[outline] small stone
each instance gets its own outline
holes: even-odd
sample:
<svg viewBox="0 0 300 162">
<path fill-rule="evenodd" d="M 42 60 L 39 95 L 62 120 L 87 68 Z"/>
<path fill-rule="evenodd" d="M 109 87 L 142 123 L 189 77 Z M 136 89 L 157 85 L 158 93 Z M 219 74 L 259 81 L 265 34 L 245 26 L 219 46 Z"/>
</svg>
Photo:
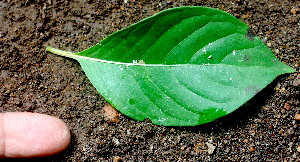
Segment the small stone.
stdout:
<svg viewBox="0 0 300 162">
<path fill-rule="evenodd" d="M 282 134 L 284 131 L 282 128 L 279 132 L 279 134 Z"/>
<path fill-rule="evenodd" d="M 300 146 L 299 146 L 296 148 L 299 153 L 300 151 Z"/>
<path fill-rule="evenodd" d="M 244 15 L 240 16 L 244 19 L 247 19 L 249 16 L 249 14 Z"/>
<path fill-rule="evenodd" d="M 226 147 L 225 151 L 226 153 L 230 152 L 230 148 L 228 147 Z"/>
<path fill-rule="evenodd" d="M 295 116 L 295 120 L 300 121 L 300 114 L 297 113 Z"/>
<path fill-rule="evenodd" d="M 181 149 L 181 151 L 184 151 L 185 147 L 186 146 L 182 146 Z"/>
<path fill-rule="evenodd" d="M 109 104 L 108 104 L 104 106 L 102 110 L 105 114 L 106 117 L 109 123 L 111 122 L 114 123 L 119 123 L 120 121 L 119 117 L 119 113 L 114 107 Z"/>
<path fill-rule="evenodd" d="M 114 162 L 118 162 L 122 159 L 118 156 L 116 156 L 113 161 Z"/>
<path fill-rule="evenodd" d="M 208 154 L 212 154 L 214 151 L 216 147 L 215 145 L 214 147 L 214 145 L 207 142 L 206 143 L 207 147 L 208 145 Z"/>
<path fill-rule="evenodd" d="M 112 142 L 117 146 L 121 145 L 120 144 L 119 140 L 117 138 L 113 137 Z"/>
<path fill-rule="evenodd" d="M 293 128 L 289 128 L 287 131 L 287 133 L 291 135 L 294 134 L 294 129 Z"/>
<path fill-rule="evenodd" d="M 295 8 L 293 8 L 292 7 L 291 12 L 295 17 L 296 13 L 297 13 Z"/>
<path fill-rule="evenodd" d="M 297 77 L 293 82 L 293 86 L 299 86 L 300 84 L 300 75 L 297 75 Z"/>
<path fill-rule="evenodd" d="M 205 145 L 203 141 L 202 143 L 199 143 L 195 144 L 194 151 L 196 154 L 197 154 L 203 151 Z"/>
<path fill-rule="evenodd" d="M 170 130 L 170 133 L 174 133 L 175 131 L 174 127 L 173 129 L 172 127 Z"/>
<path fill-rule="evenodd" d="M 285 109 L 288 111 L 290 110 L 291 105 L 289 103 L 285 103 L 284 108 Z"/>
</svg>

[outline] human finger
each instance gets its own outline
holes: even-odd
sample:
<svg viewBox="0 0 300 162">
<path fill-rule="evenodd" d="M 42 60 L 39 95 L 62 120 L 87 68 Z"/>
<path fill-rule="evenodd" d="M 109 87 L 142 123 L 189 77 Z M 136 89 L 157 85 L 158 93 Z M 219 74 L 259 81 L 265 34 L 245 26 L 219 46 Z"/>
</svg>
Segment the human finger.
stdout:
<svg viewBox="0 0 300 162">
<path fill-rule="evenodd" d="M 64 122 L 58 118 L 46 115 L 34 113 L 24 112 L 10 112 L 8 113 L 0 113 L 0 157 L 39 157 L 52 155 L 60 152 L 67 148 L 70 142 L 71 136 L 68 128 Z"/>
</svg>

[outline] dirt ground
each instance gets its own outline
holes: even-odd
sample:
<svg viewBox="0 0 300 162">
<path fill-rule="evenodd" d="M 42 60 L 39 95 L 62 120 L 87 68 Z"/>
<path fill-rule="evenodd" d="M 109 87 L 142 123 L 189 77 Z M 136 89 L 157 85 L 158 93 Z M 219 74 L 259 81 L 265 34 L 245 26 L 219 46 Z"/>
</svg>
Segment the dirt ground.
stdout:
<svg viewBox="0 0 300 162">
<path fill-rule="evenodd" d="M 89 0 L 75 1 L 49 0 L 23 0 L 5 0 L 0 2 L 0 92 L 0 112 L 21 111 L 35 112 L 55 116 L 63 120 L 68 126 L 72 134 L 72 140 L 70 146 L 63 152 L 55 156 L 34 159 L 38 161 L 149 161 L 268 161 L 276 160 L 300 161 L 300 139 L 299 122 L 294 119 L 296 113 L 300 113 L 299 93 L 300 87 L 299 61 L 300 57 L 300 2 L 284 0 L 245 0 L 225 0 L 219 1 L 215 0 L 203 1 L 199 0 L 161 1 L 143 1 L 127 0 L 119 1 L 115 0 L 94 2 Z M 151 124 L 148 120 L 140 122 L 131 119 L 121 114 L 119 123 L 109 122 L 102 110 L 107 103 L 96 90 L 85 75 L 78 62 L 74 60 L 57 56 L 45 51 L 46 47 L 50 45 L 56 48 L 74 52 L 81 51 L 94 45 L 110 34 L 157 13 L 162 10 L 179 6 L 203 6 L 217 8 L 228 12 L 246 23 L 271 49 L 279 60 L 294 68 L 297 72 L 280 76 L 266 88 L 246 104 L 233 113 L 208 124 L 194 127 L 166 127 Z"/>
</svg>

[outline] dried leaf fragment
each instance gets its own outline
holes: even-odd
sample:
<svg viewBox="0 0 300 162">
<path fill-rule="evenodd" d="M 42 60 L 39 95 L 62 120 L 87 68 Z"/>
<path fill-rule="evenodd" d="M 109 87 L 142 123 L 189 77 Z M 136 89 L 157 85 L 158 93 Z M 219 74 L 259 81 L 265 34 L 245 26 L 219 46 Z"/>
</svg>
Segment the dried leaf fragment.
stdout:
<svg viewBox="0 0 300 162">
<path fill-rule="evenodd" d="M 106 114 L 105 115 L 108 121 L 115 123 L 119 123 L 120 122 L 119 117 L 119 113 L 112 105 L 108 104 L 104 106 L 102 110 L 104 111 L 102 112 Z"/>
</svg>

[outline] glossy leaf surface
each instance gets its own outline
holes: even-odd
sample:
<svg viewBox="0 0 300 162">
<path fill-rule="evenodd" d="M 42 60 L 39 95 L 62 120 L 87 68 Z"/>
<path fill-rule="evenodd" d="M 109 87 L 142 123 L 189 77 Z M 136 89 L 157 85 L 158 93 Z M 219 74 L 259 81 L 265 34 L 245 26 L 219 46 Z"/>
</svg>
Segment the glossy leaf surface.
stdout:
<svg viewBox="0 0 300 162">
<path fill-rule="evenodd" d="M 48 47 L 48 51 L 78 60 L 87 76 L 99 92 L 114 106 L 122 113 L 132 118 L 140 121 L 149 118 L 155 124 L 180 126 L 197 125 L 209 122 L 232 112 L 237 109 L 270 83 L 279 75 L 286 73 L 295 72 L 292 68 L 282 63 L 275 57 L 270 49 L 257 37 L 250 32 L 248 26 L 228 13 L 216 9 L 200 7 L 181 7 L 163 11 L 153 16 L 139 22 L 125 29 L 116 32 L 89 49 L 75 54 L 58 50 Z"/>
</svg>

